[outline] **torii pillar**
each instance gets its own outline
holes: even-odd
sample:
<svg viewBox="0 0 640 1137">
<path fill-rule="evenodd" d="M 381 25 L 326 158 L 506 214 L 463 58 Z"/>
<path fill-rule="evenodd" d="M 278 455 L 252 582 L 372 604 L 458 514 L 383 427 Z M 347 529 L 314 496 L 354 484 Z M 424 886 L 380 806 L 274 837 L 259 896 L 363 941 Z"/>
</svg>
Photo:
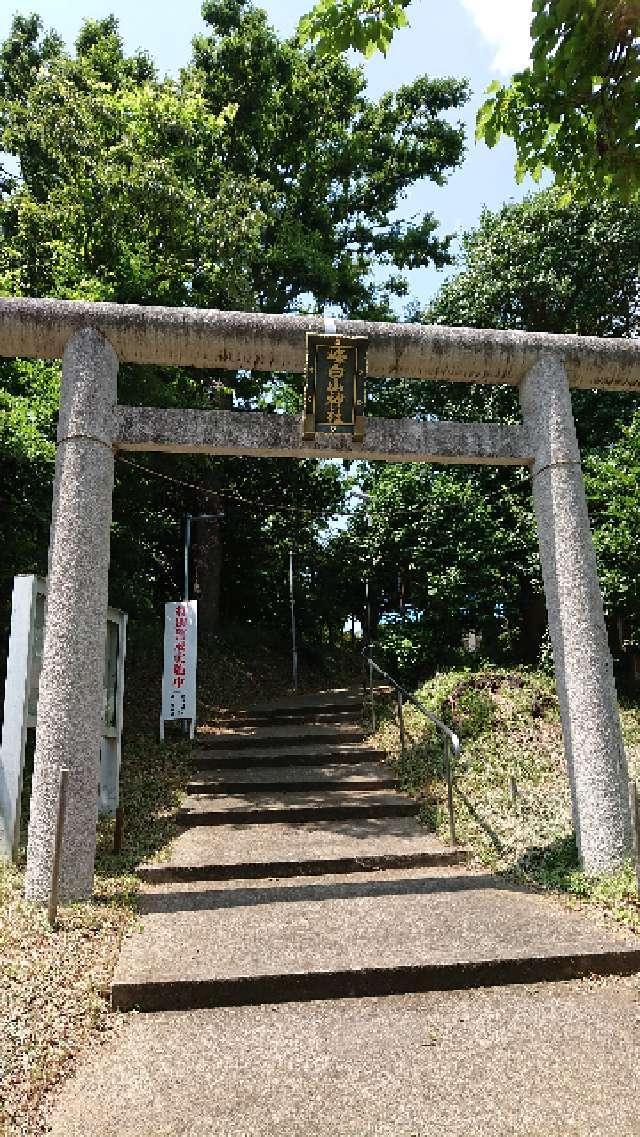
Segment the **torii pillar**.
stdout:
<svg viewBox="0 0 640 1137">
<path fill-rule="evenodd" d="M 107 619 L 111 516 L 114 475 L 113 422 L 117 393 L 118 360 L 111 346 L 98 332 L 88 327 L 73 334 L 64 349 L 50 550 L 46 629 L 39 691 L 37 735 L 29 828 L 26 898 L 43 903 L 49 898 L 57 813 L 60 768 L 69 767 L 68 803 L 63 838 L 60 889 L 61 900 L 86 899 L 92 894 L 95 858 L 100 746 L 102 731 L 104 655 Z"/>
<path fill-rule="evenodd" d="M 566 757 L 572 795 L 573 817 L 583 866 L 586 872 L 610 871 L 621 866 L 632 853 L 626 760 L 612 666 L 569 389 L 565 368 L 560 357 L 547 356 L 536 364 L 520 384 L 520 401 L 532 451 L 533 495 Z"/>
</svg>

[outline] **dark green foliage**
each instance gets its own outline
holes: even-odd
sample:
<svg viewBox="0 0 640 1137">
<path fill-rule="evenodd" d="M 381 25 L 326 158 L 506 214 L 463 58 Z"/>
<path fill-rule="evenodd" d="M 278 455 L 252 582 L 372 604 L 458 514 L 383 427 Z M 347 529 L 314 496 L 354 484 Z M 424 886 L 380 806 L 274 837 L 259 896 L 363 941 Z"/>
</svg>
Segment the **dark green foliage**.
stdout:
<svg viewBox="0 0 640 1137">
<path fill-rule="evenodd" d="M 18 20 L 0 55 L 0 81 L 6 92 L 1 119 L 3 149 L 19 158 L 22 178 L 3 202 L 0 277 L 6 291 L 34 295 L 53 294 L 129 301 L 285 310 L 310 293 L 317 304 L 332 302 L 359 311 L 385 304 L 365 277 L 374 255 L 402 266 L 447 261 L 447 242 L 436 238 L 432 216 L 402 227 L 388 219 L 406 188 L 422 176 L 440 181 L 462 158 L 463 132 L 440 117 L 466 100 L 465 81 L 421 79 L 376 103 L 367 100 L 362 72 L 339 59 L 322 58 L 292 41 L 281 42 L 267 24 L 265 13 L 242 0 L 210 0 L 203 9 L 210 33 L 195 39 L 193 61 L 177 81 L 157 78 L 147 55 L 125 56 L 114 19 L 88 22 L 78 37 L 75 56 L 69 58 L 57 36 L 43 36 L 38 19 Z"/>
<path fill-rule="evenodd" d="M 610 616 L 625 617 L 625 639 L 636 645 L 640 644 L 640 456 L 640 414 L 636 413 L 629 426 L 623 428 L 621 437 L 616 443 L 595 453 L 588 458 L 585 471 L 590 512 L 597 552 L 599 572 L 607 610 Z"/>
<path fill-rule="evenodd" d="M 0 366 L 0 453 L 1 457 L 0 500 L 0 626 L 7 621 L 11 581 L 14 573 L 46 572 L 55 449 L 55 437 L 59 384 L 59 367 L 50 364 L 1 361 Z"/>
<path fill-rule="evenodd" d="M 463 237 L 463 270 L 446 283 L 426 314 L 432 322 L 449 323 L 462 317 L 466 326 L 497 327 L 606 336 L 630 336 L 637 331 L 638 268 L 640 264 L 640 225 L 637 208 L 599 197 L 588 202 L 567 201 L 557 189 L 529 195 L 522 203 L 509 203 L 496 213 L 484 209 L 477 227 Z"/>
<path fill-rule="evenodd" d="M 377 607 L 382 618 L 375 637 L 390 666 L 394 665 L 407 680 L 461 657 L 463 632 L 473 629 L 483 635 L 483 652 L 494 659 L 516 651 L 524 583 L 538 579 L 535 535 L 528 480 L 517 476 L 505 484 L 500 471 L 491 471 L 485 476 L 423 465 L 380 465 L 371 469 L 368 539 Z"/>
<path fill-rule="evenodd" d="M 444 121 L 442 114 L 465 103 L 468 85 L 462 80 L 421 78 L 374 103 L 366 99 L 361 69 L 349 67 L 341 57 L 319 56 L 293 41 L 280 43 L 267 24 L 265 14 L 248 3 L 205 3 L 203 14 L 212 31 L 194 42 L 194 74 L 199 78 L 208 108 L 220 115 L 228 105 L 234 108 L 224 135 L 224 154 L 229 167 L 256 181 L 263 206 L 260 261 L 253 266 L 256 303 L 267 310 L 283 310 L 309 292 L 318 303 L 331 302 L 347 307 L 351 315 L 386 312 L 386 302 L 364 278 L 373 258 L 384 258 L 399 267 L 448 262 L 448 242 L 436 237 L 436 221 L 430 214 L 413 224 L 389 221 L 405 188 L 422 176 L 441 183 L 446 172 L 457 165 L 462 157 L 463 130 Z"/>
<path fill-rule="evenodd" d="M 635 207 L 600 198 L 589 201 L 567 200 L 556 189 L 529 196 L 521 203 L 507 205 L 496 213 L 484 210 L 477 228 L 463 237 L 463 269 L 446 283 L 424 316 L 427 322 L 599 336 L 633 336 L 638 334 L 640 281 L 640 218 Z M 637 396 L 599 392 L 576 391 L 572 395 L 580 445 L 587 449 L 603 446 L 619 437 L 621 423 L 629 420 L 638 403 Z M 444 398 L 458 406 L 458 417 L 479 416 L 500 421 L 517 421 L 519 414 L 515 388 L 470 387 L 444 390 Z M 431 401 L 424 408 L 447 416 L 447 403 Z"/>
<path fill-rule="evenodd" d="M 362 72 L 341 58 L 323 57 L 297 40 L 279 41 L 261 10 L 245 0 L 207 0 L 203 12 L 208 31 L 194 42 L 192 60 L 177 80 L 160 78 L 146 53 L 126 54 L 113 17 L 85 22 L 72 53 L 34 17 L 17 17 L 0 52 L 0 147 L 19 164 L 19 176 L 2 178 L 0 189 L 0 294 L 279 311 L 335 305 L 349 315 L 390 316 L 389 297 L 406 292 L 400 269 L 449 259 L 448 239 L 439 237 L 431 214 L 402 225 L 390 219 L 404 192 L 420 177 L 440 182 L 462 159 L 463 131 L 444 117 L 467 99 L 464 81 L 423 79 L 375 102 L 367 100 Z M 140 457 L 144 471 L 119 463 L 114 508 L 112 600 L 145 617 L 158 611 L 180 582 L 180 523 L 182 512 L 209 512 L 214 494 L 224 507 L 222 588 L 223 618 L 282 623 L 287 611 L 286 580 L 288 548 L 292 545 L 303 563 L 326 559 L 318 534 L 342 499 L 340 469 L 310 463 L 164 458 Z M 45 570 L 55 430 L 57 366 L 4 362 L 0 372 L 0 460 L 2 467 L 0 594 L 5 605 L 14 571 Z M 203 407 L 298 407 L 302 385 L 292 377 L 127 367 L 120 369 L 119 399 L 133 404 Z M 371 281 L 370 268 L 388 262 L 390 279 L 382 288 Z"/>
<path fill-rule="evenodd" d="M 461 658 L 463 630 L 482 631 L 482 653 L 490 658 L 536 661 L 546 620 L 528 474 L 506 468 L 434 468 L 404 465 L 374 467 L 369 473 L 371 527 L 354 528 L 354 539 L 367 542 L 381 620 L 377 638 L 389 663 L 408 678 Z M 565 200 L 557 190 L 549 190 L 492 213 L 485 210 L 477 228 L 464 236 L 460 271 L 445 283 L 423 318 L 429 323 L 615 336 L 638 335 L 640 224 L 636 208 L 618 202 Z M 603 391 L 574 391 L 573 402 L 580 444 L 587 459 L 588 489 L 607 611 L 627 615 L 633 639 L 640 635 L 640 600 L 637 587 L 638 512 L 637 396 Z M 389 416 L 515 422 L 521 417 L 514 387 L 405 381 L 370 384 L 371 411 Z M 397 577 L 405 579 L 405 601 L 410 610 L 402 618 Z"/>
</svg>

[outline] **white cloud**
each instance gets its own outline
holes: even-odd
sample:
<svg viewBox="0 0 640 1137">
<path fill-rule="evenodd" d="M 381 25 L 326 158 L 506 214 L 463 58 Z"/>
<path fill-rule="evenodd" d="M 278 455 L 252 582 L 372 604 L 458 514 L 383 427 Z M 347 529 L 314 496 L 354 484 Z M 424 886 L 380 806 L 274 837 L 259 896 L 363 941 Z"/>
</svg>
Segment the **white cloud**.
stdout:
<svg viewBox="0 0 640 1137">
<path fill-rule="evenodd" d="M 483 38 L 497 50 L 492 62 L 493 68 L 502 75 L 510 75 L 514 72 L 525 68 L 529 64 L 530 46 L 530 27 L 532 12 L 531 0 L 462 0 L 463 6 L 471 15 Z"/>
</svg>

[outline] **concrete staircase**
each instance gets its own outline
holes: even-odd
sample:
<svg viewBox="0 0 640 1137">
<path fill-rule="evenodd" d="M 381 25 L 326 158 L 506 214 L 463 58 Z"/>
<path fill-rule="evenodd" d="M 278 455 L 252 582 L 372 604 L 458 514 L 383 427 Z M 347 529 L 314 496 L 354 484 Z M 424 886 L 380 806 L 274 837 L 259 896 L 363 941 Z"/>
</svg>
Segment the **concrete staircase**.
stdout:
<svg viewBox="0 0 640 1137">
<path fill-rule="evenodd" d="M 199 732 L 188 796 L 178 814 L 182 829 L 168 860 L 142 866 L 142 927 L 126 938 L 111 989 L 115 1008 L 163 1011 L 427 991 L 637 971 L 640 967 L 638 940 L 604 927 L 543 897 L 468 866 L 465 850 L 445 846 L 417 822 L 415 802 L 400 792 L 382 753 L 369 746 L 361 722 L 361 700 L 355 693 L 336 691 L 249 708 L 217 729 Z"/>
</svg>

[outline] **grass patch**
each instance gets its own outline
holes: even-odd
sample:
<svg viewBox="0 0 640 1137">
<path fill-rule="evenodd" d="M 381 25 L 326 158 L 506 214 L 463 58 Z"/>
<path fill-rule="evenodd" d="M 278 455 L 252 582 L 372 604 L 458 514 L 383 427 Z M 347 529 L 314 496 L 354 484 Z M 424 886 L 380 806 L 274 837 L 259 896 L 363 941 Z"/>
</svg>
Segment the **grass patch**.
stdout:
<svg viewBox="0 0 640 1137">
<path fill-rule="evenodd" d="M 416 696 L 460 736 L 463 748 L 456 771 L 456 821 L 459 840 L 470 846 L 479 862 L 517 881 L 556 891 L 573 902 L 595 905 L 629 928 L 640 931 L 640 907 L 632 865 L 613 875 L 588 878 L 580 869 L 572 825 L 569 786 L 564 757 L 559 711 L 554 682 L 546 674 L 523 669 L 484 668 L 478 671 L 456 671 L 437 674 L 416 691 Z M 376 742 L 388 751 L 403 788 L 419 800 L 421 817 L 447 841 L 448 831 L 442 745 L 438 731 L 409 703 L 405 709 L 407 745 L 405 755 L 400 754 L 394 706 L 382 707 Z M 621 714 L 631 775 L 636 777 L 640 766 L 640 709 L 635 702 L 625 701 Z"/>
</svg>

